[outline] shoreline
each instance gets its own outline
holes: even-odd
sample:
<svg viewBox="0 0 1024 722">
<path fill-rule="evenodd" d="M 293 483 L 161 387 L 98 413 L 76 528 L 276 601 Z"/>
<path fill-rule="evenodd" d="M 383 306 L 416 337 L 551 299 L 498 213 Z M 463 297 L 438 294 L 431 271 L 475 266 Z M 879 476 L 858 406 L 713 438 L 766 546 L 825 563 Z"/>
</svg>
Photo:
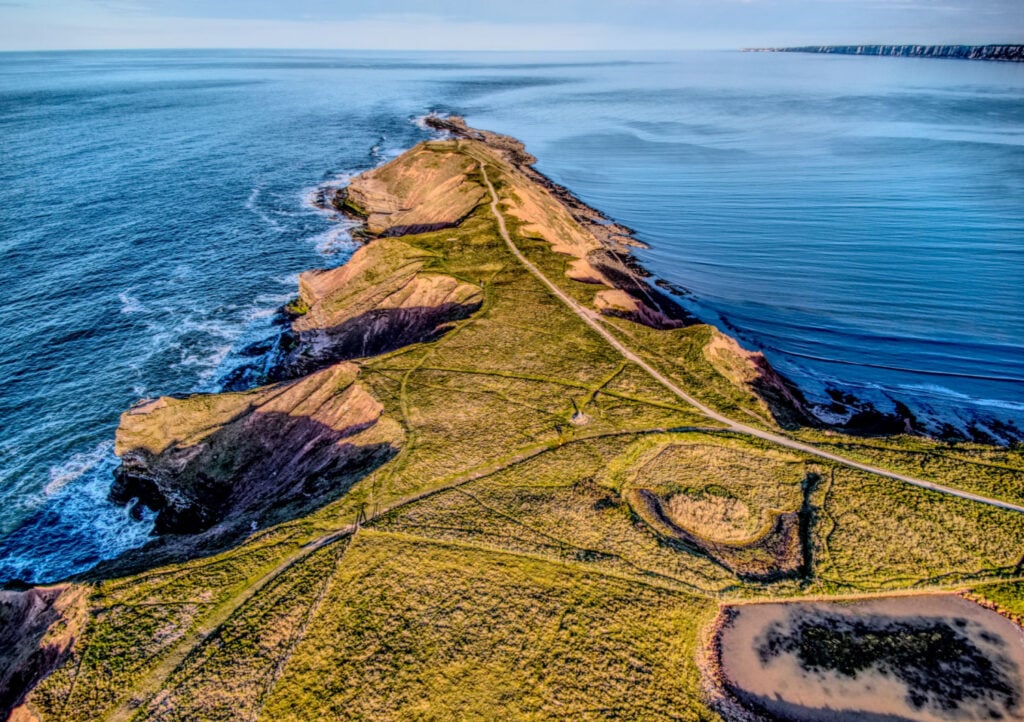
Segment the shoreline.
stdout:
<svg viewBox="0 0 1024 722">
<path fill-rule="evenodd" d="M 966 45 L 877 45 L 866 44 L 862 45 L 828 45 L 760 48 L 743 48 L 741 52 L 774 52 L 899 57 L 929 58 L 959 60 L 975 60 L 991 62 L 1024 62 L 1024 45 L 1012 44 Z"/>
<path fill-rule="evenodd" d="M 495 132 L 471 128 L 462 117 L 428 114 L 423 119 L 423 125 L 457 139 L 479 140 L 505 151 L 507 159 L 525 176 L 545 189 L 573 216 L 574 220 L 595 236 L 604 247 L 608 261 L 601 268 L 616 287 L 624 290 L 640 302 L 652 305 L 656 311 L 687 325 L 704 323 L 676 300 L 677 296 L 692 297 L 692 293 L 647 269 L 633 253 L 632 248 L 649 248 L 648 244 L 634 237 L 635 231 L 585 203 L 568 188 L 552 180 L 534 167 L 536 159 L 518 139 Z M 832 404 L 813 403 L 808 400 L 798 382 L 772 369 L 771 373 L 784 388 L 782 395 L 794 399 L 802 408 L 801 426 L 867 437 L 887 437 L 905 433 L 931 438 L 979 443 L 984 445 L 1003 446 L 1024 438 L 1024 433 L 995 420 L 975 420 L 991 422 L 1008 436 L 1004 441 L 983 433 L 971 435 L 941 420 L 945 425 L 943 434 L 938 437 L 918 420 L 912 411 L 898 399 L 894 399 L 895 411 L 881 412 L 873 402 L 858 398 L 847 389 L 829 386 L 826 390 Z M 327 190 L 322 200 L 331 203 L 330 196 L 345 192 L 336 188 Z M 718 328 L 738 343 L 733 328 Z M 346 214 L 341 204 L 334 203 L 332 207 Z M 358 215 L 349 213 L 349 217 L 359 219 Z"/>
<path fill-rule="evenodd" d="M 383 591 L 368 613 L 452 642 L 453 659 L 491 658 L 493 647 L 465 622 L 467 613 L 500 635 L 516 634 L 539 598 L 548 606 L 541 621 L 575 615 L 598 634 L 607 629 L 606 604 L 580 601 L 598 593 L 623 610 L 646 610 L 623 627 L 621 659 L 666 645 L 647 645 L 648 619 L 668 619 L 670 633 L 684 636 L 663 662 L 670 676 L 686 675 L 685 701 L 701 706 L 695 644 L 726 591 L 791 594 L 801 582 L 775 575 L 753 580 L 708 551 L 668 543 L 660 528 L 630 506 L 629 488 L 608 475 L 614 468 L 664 503 L 692 490 L 727 531 L 738 527 L 730 509 L 782 519 L 793 500 L 793 475 L 832 472 L 822 493 L 855 506 L 836 511 L 848 539 L 834 539 L 838 565 L 820 579 L 859 578 L 862 550 L 881 563 L 882 585 L 960 566 L 995 583 L 1016 558 L 1023 507 L 982 494 L 1006 494 L 1003 487 L 945 485 L 908 476 L 900 464 L 857 461 L 787 436 L 775 412 L 799 413 L 799 403 L 765 361 L 710 325 L 685 323 L 662 312 L 648 278 L 630 271 L 619 239 L 598 240 L 576 216 L 608 229 L 598 211 L 563 200 L 521 167 L 533 160 L 516 139 L 462 127 L 469 138 L 423 141 L 391 162 L 355 177 L 329 204 L 364 219 L 363 243 L 342 266 L 305 271 L 298 278 L 298 297 L 283 309 L 289 324 L 272 359 L 279 377 L 222 393 L 169 396 L 139 402 L 122 414 L 115 445 L 122 462 L 113 497 L 142 498 L 158 513 L 152 542 L 70 580 L 86 601 L 89 624 L 53 673 L 21 697 L 38 718 L 120 719 L 171 708 L 201 719 L 239 699 L 216 696 L 225 683 L 181 662 L 221 653 L 225 672 L 274 695 L 300 689 L 289 660 L 299 660 L 329 687 L 271 709 L 312 709 L 330 698 L 339 666 L 319 655 L 325 639 L 350 639 L 367 627 L 361 615 L 334 629 L 355 600 Z M 929 533 L 936 517 L 965 510 L 963 534 L 933 553 L 930 545 L 887 569 L 876 553 L 909 533 Z M 578 711 L 614 702 L 603 679 L 580 691 Z M 348 670 L 356 676 L 410 667 L 403 652 Z M 871 536 L 899 498 L 909 513 L 892 536 Z M 250 616 L 248 605 L 296 605 L 283 632 L 278 617 Z M 784 571 L 784 560 L 744 546 L 742 563 Z M 642 674 L 628 692 L 657 700 L 663 690 Z M 537 659 L 542 670 L 594 648 L 587 645 Z M 814 488 L 803 486 L 807 533 L 816 535 Z M 53 694 L 73 669 L 77 707 Z M 137 667 L 105 666 L 124 650 L 141 650 Z M 495 599 L 518 599 L 504 620 L 489 618 Z M 670 520 L 703 519 L 698 508 L 669 506 Z M 640 476 L 655 449 L 667 475 Z M 254 651 L 277 670 L 271 680 L 251 663 Z M 676 620 L 637 606 L 637 593 L 647 597 Z M 856 498 L 868 473 L 880 492 Z M 151 614 L 161 614 L 162 635 L 152 635 Z M 425 649 L 417 678 L 434 663 Z M 282 632 L 295 641 L 278 657 Z M 565 680 L 579 679 L 576 665 L 564 667 Z M 508 669 L 519 669 L 520 653 L 511 652 Z M 450 597 L 459 609 L 434 611 Z M 522 582 L 508 585 L 517 568 Z"/>
</svg>

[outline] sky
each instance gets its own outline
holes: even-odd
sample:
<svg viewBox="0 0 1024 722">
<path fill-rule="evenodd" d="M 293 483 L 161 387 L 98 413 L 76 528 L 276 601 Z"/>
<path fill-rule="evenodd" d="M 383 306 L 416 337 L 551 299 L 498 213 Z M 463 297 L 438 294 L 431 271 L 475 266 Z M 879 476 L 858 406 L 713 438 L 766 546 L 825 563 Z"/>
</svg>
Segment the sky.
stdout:
<svg viewBox="0 0 1024 722">
<path fill-rule="evenodd" d="M 906 43 L 923 44 L 1024 43 L 1024 0 L 250 0 L 0 0 L 0 50 L 167 48 L 272 48 L 426 50 L 621 50 L 722 49 L 810 44 Z"/>
</svg>

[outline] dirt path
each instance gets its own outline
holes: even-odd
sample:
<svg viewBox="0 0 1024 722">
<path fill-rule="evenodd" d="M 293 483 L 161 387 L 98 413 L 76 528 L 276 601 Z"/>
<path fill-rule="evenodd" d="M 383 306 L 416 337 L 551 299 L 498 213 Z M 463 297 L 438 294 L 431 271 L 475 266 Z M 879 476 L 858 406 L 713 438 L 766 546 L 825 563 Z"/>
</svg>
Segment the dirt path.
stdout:
<svg viewBox="0 0 1024 722">
<path fill-rule="evenodd" d="M 186 658 L 191 651 L 197 647 L 223 624 L 243 605 L 287 569 L 306 558 L 317 550 L 353 532 L 355 527 L 349 526 L 310 542 L 293 552 L 280 563 L 238 594 L 228 599 L 208 617 L 198 628 L 178 642 L 132 689 L 132 694 L 102 718 L 108 722 L 126 722 L 149 702 L 161 688 L 165 680 Z M 134 704 L 140 700 L 142 704 Z"/>
<path fill-rule="evenodd" d="M 735 421 L 715 411 L 687 393 L 616 338 L 603 324 L 599 313 L 580 305 L 552 282 L 522 254 L 509 235 L 504 217 L 499 208 L 499 199 L 486 171 L 486 166 L 481 163 L 480 168 L 491 197 L 490 208 L 498 223 L 500 234 L 515 257 L 561 301 L 620 353 L 624 358 L 640 367 L 676 396 L 698 410 L 709 418 L 722 424 L 732 431 L 745 434 L 863 471 L 879 475 L 926 489 L 1016 512 L 1024 513 L 1023 506 L 957 489 L 872 466 L 766 431 Z"/>
<path fill-rule="evenodd" d="M 106 722 L 126 722 L 146 706 L 160 690 L 166 680 L 203 641 L 212 634 L 248 601 L 285 571 L 325 546 L 357 532 L 360 526 L 352 524 L 313 539 L 292 552 L 252 584 L 214 610 L 197 629 L 183 638 L 146 674 L 133 687 L 130 694 L 119 704 L 99 717 Z M 564 445 L 584 442 L 607 437 L 663 433 L 670 429 L 663 428 L 583 433 L 563 442 L 547 442 L 534 444 L 520 449 L 513 455 L 460 473 L 448 482 L 401 499 L 383 508 L 366 520 L 367 524 L 388 513 L 438 494 L 453 490 L 502 471 Z M 680 427 L 672 430 L 704 433 L 722 431 L 718 428 Z"/>
</svg>

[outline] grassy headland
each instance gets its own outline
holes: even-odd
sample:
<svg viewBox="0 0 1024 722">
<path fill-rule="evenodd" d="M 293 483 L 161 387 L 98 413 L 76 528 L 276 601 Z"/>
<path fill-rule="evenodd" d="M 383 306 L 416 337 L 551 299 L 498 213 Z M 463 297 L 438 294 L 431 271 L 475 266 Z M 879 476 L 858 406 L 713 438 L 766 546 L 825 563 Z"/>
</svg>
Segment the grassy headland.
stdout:
<svg viewBox="0 0 1024 722">
<path fill-rule="evenodd" d="M 367 218 L 366 245 L 339 271 L 305 273 L 277 382 L 243 393 L 161 400 L 125 413 L 119 433 L 123 494 L 142 493 L 161 513 L 163 537 L 75 582 L 84 619 L 50 675 L 20 698 L 19 719 L 66 720 L 572 718 L 719 719 L 701 692 L 698 644 L 722 601 L 977 586 L 1010 608 L 1020 608 L 1024 513 L 950 491 L 1010 502 L 1024 501 L 1024 465 L 1020 452 L 906 436 L 870 438 L 816 426 L 799 396 L 765 361 L 712 328 L 694 323 L 649 285 L 628 258 L 629 235 L 532 170 L 532 159 L 514 139 L 468 129 L 456 121 L 444 124 L 452 139 L 427 142 L 356 180 L 334 203 Z M 921 478 L 931 489 L 872 473 L 865 466 Z"/>
</svg>

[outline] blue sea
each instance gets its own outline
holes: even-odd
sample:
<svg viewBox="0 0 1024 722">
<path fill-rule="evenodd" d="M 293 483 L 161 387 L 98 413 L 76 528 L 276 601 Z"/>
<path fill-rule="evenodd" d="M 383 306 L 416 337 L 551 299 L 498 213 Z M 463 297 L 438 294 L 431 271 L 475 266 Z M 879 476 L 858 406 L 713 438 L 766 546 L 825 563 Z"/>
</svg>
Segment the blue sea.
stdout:
<svg viewBox="0 0 1024 722">
<path fill-rule="evenodd" d="M 215 389 L 240 360 L 238 350 L 270 333 L 273 310 L 294 294 L 300 270 L 343 263 L 353 249 L 347 225 L 310 204 L 311 192 L 385 161 L 431 134 L 416 119 L 431 111 L 465 114 L 471 124 L 518 136 L 538 157 L 541 170 L 637 233 L 650 247 L 637 255 L 655 274 L 684 289 L 687 307 L 759 350 L 817 400 L 832 386 L 889 408 L 899 399 L 928 421 L 993 428 L 989 420 L 1024 421 L 1024 65 L 942 60 L 721 52 L 622 54 L 140 52 L 0 53 L 0 580 L 53 581 L 146 542 L 153 519 L 105 501 L 116 463 L 111 444 L 120 413 L 141 397 Z"/>
</svg>

